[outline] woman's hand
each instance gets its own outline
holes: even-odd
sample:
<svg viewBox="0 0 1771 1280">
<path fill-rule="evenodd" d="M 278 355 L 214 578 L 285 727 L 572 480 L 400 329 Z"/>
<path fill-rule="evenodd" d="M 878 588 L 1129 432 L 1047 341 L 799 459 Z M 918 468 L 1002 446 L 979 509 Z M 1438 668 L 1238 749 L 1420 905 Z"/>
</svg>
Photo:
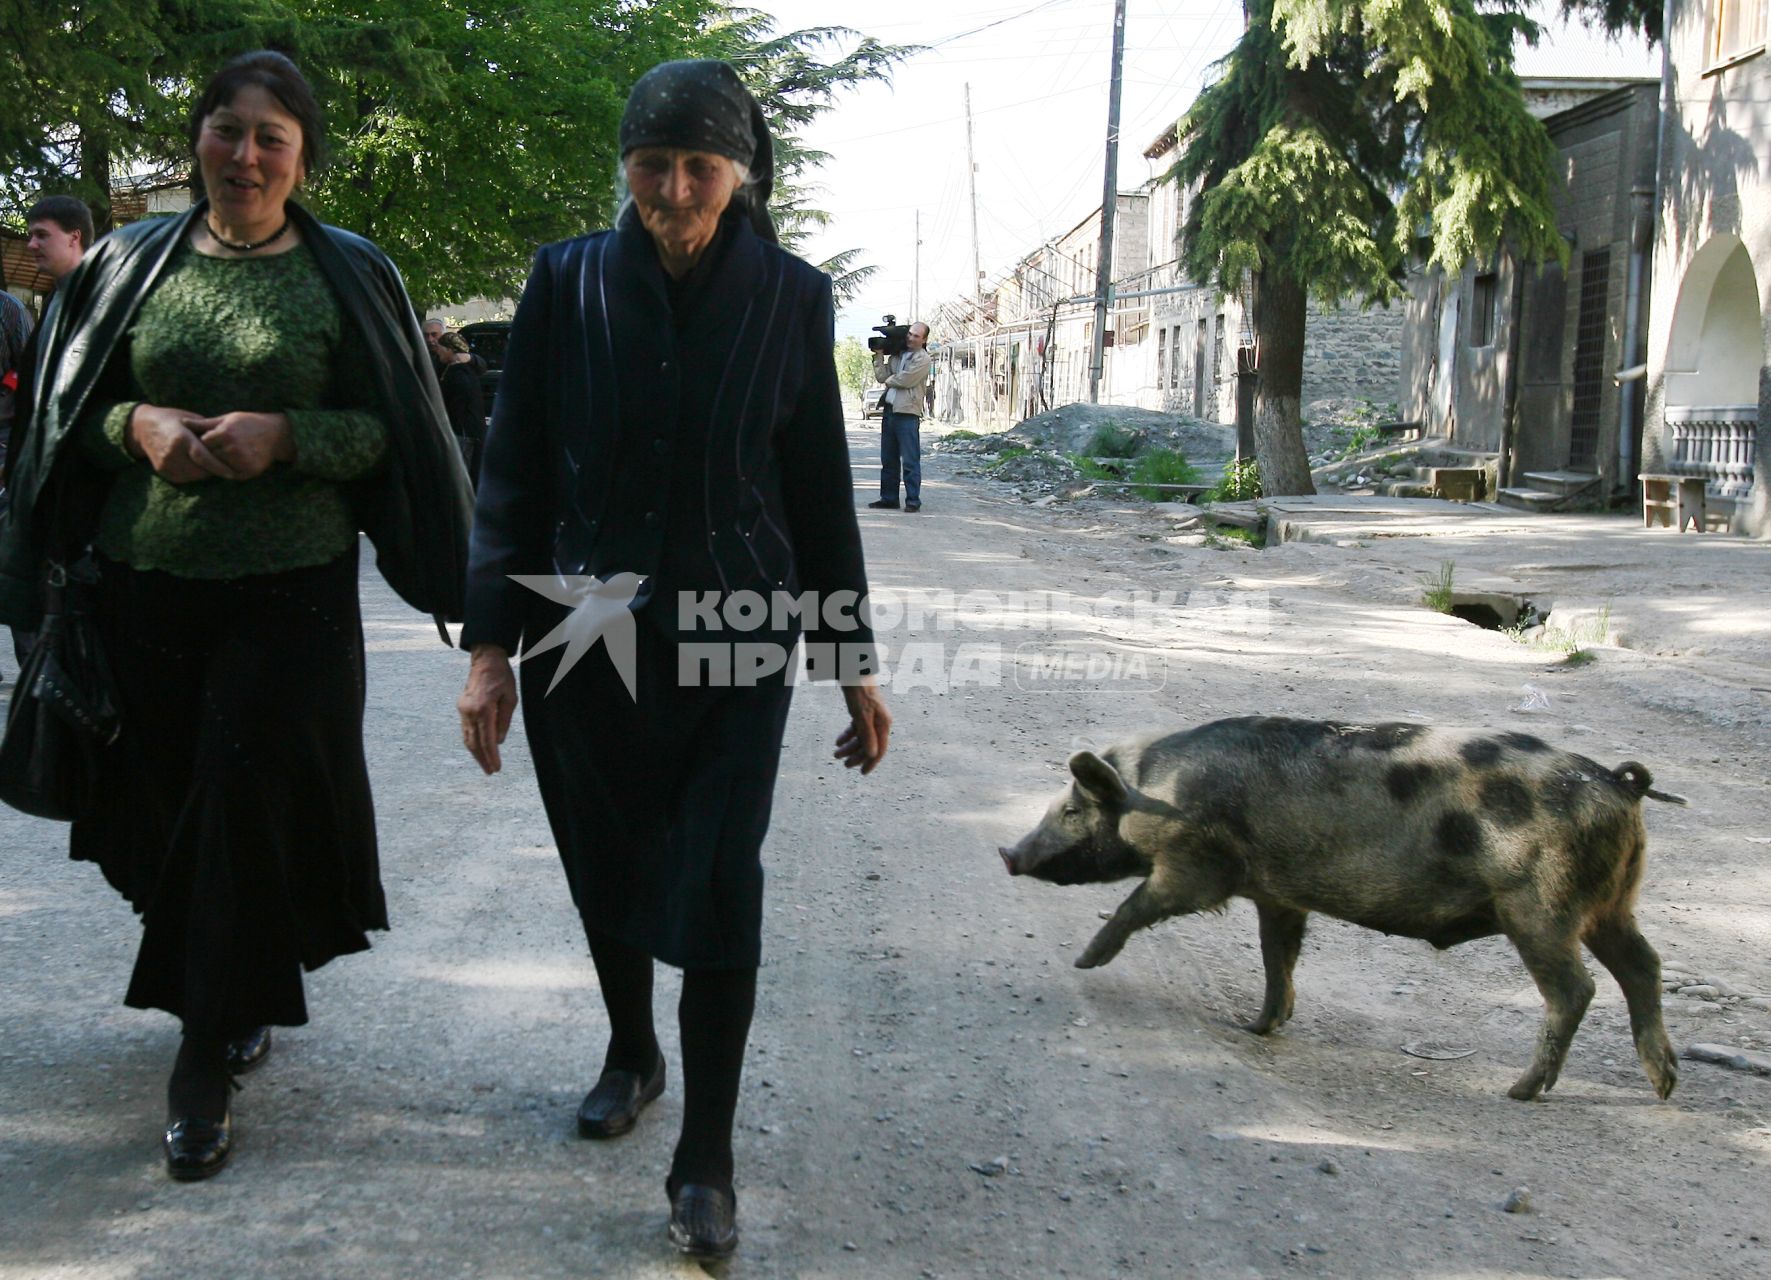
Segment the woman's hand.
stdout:
<svg viewBox="0 0 1771 1280">
<path fill-rule="evenodd" d="M 486 644 L 474 647 L 466 686 L 457 703 L 464 744 L 487 775 L 501 770 L 499 747 L 505 740 L 518 699 L 517 685 L 507 653 L 501 646 Z"/>
<path fill-rule="evenodd" d="M 870 680 L 861 684 L 843 686 L 842 690 L 850 717 L 850 725 L 837 737 L 835 754 L 847 768 L 859 767 L 864 775 L 870 773 L 886 755 L 892 719 L 876 684 Z"/>
<path fill-rule="evenodd" d="M 209 449 L 193 425 L 202 421 L 186 411 L 142 403 L 132 411 L 125 432 L 125 446 L 132 455 L 145 459 L 159 477 L 172 484 L 183 485 L 213 477 L 237 479 L 237 473 Z"/>
<path fill-rule="evenodd" d="M 296 457 L 293 431 L 287 415 L 280 413 L 232 412 L 217 417 L 188 419 L 188 427 L 200 436 L 202 445 L 238 479 L 249 479 L 261 475 L 278 462 L 293 462 Z"/>
</svg>

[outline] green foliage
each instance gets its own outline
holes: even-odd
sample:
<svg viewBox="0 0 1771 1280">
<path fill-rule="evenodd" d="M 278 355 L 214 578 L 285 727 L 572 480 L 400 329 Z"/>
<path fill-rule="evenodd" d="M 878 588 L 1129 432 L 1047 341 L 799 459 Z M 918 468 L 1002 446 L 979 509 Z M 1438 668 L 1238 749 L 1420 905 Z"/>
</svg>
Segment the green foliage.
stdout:
<svg viewBox="0 0 1771 1280">
<path fill-rule="evenodd" d="M 1198 482 L 1198 471 L 1178 450 L 1156 449 L 1138 457 L 1127 478 L 1144 486 L 1164 484 L 1192 484 Z M 1155 488 L 1139 487 L 1132 491 L 1146 500 L 1155 502 L 1172 500 L 1172 495 Z"/>
<path fill-rule="evenodd" d="M 987 464 L 984 469 L 988 471 L 996 470 L 1007 463 L 1016 459 L 1032 455 L 1036 451 L 1019 445 L 1006 447 Z"/>
<path fill-rule="evenodd" d="M 1507 239 L 1528 258 L 1564 255 L 1551 204 L 1552 145 L 1541 123 L 1527 113 L 1511 63 L 1515 38 L 1535 39 L 1537 27 L 1517 11 L 1523 0 L 1440 0 L 1422 5 L 1336 0 L 1249 0 L 1247 31 L 1179 126 L 1184 145 L 1171 176 L 1204 191 L 1190 206 L 1183 232 L 1183 254 L 1192 275 L 1237 292 L 1246 273 L 1276 273 L 1299 284 L 1324 303 L 1396 298 L 1419 231 L 1427 227 L 1429 261 L 1453 271 Z"/>
<path fill-rule="evenodd" d="M 957 429 L 947 432 L 939 437 L 944 441 L 956 442 L 976 440 L 982 438 L 980 433 L 966 429 Z"/>
<path fill-rule="evenodd" d="M 1420 600 L 1424 606 L 1437 612 L 1448 614 L 1452 612 L 1454 565 L 1452 561 L 1443 561 L 1435 576 L 1423 578 L 1424 591 Z"/>
<path fill-rule="evenodd" d="M 1212 529 L 1207 536 L 1207 545 L 1215 549 L 1226 549 L 1232 544 L 1247 546 L 1257 549 L 1265 549 L 1265 536 L 1261 531 L 1230 525 L 1221 525 Z"/>
<path fill-rule="evenodd" d="M 1092 434 L 1083 451 L 1089 457 L 1131 458 L 1135 456 L 1142 441 L 1141 433 L 1135 429 L 1116 422 L 1107 422 L 1098 427 Z"/>
<path fill-rule="evenodd" d="M 908 52 L 835 27 L 772 35 L 772 18 L 715 0 L 528 0 L 508 6 L 470 0 L 163 0 L 0 0 L 0 219 L 17 226 L 24 207 L 42 190 L 69 191 L 98 206 L 102 227 L 110 189 L 126 178 L 176 179 L 189 170 L 184 121 L 196 90 L 229 55 L 262 46 L 287 50 L 310 78 L 327 117 L 333 162 L 309 178 L 306 200 L 320 216 L 373 238 L 395 258 L 419 304 L 516 294 L 536 246 L 608 224 L 614 209 L 617 124 L 631 83 L 650 66 L 670 58 L 708 56 L 732 60 L 760 96 L 777 142 L 778 174 L 773 210 L 789 248 L 825 221 L 808 178 L 823 156 L 802 146 L 797 134 L 848 86 L 882 77 Z M 845 297 L 872 272 L 851 249 L 823 264 Z"/>
<path fill-rule="evenodd" d="M 1658 43 L 1662 39 L 1663 6 L 1660 0 L 1561 0 L 1562 14 L 1599 27 L 1614 37 L 1631 33 L 1640 34 L 1652 43 Z"/>
<path fill-rule="evenodd" d="M 860 397 L 874 382 L 872 363 L 870 355 L 862 342 L 854 338 L 845 338 L 836 344 L 835 353 L 839 384 L 846 390 Z"/>
<path fill-rule="evenodd" d="M 1081 476 L 1092 481 L 1116 481 L 1123 478 L 1121 471 L 1101 462 L 1086 454 L 1069 454 L 1066 458 Z"/>
<path fill-rule="evenodd" d="M 1608 601 L 1595 617 L 1577 622 L 1569 627 L 1542 627 L 1535 635 L 1527 636 L 1524 624 L 1503 630 L 1505 635 L 1535 651 L 1562 655 L 1566 665 L 1579 666 L 1595 660 L 1590 647 L 1609 644 L 1611 639 L 1610 622 L 1612 607 Z"/>
<path fill-rule="evenodd" d="M 1227 466 L 1217 486 L 1203 497 L 1206 502 L 1238 502 L 1251 500 L 1262 496 L 1258 461 L 1252 458 L 1233 461 Z"/>
</svg>

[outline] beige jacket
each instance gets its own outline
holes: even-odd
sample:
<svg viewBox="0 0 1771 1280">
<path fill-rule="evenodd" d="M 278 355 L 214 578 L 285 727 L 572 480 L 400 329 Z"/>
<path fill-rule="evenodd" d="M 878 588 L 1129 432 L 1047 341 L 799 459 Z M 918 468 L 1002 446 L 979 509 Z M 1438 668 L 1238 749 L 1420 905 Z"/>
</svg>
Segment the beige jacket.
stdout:
<svg viewBox="0 0 1771 1280">
<path fill-rule="evenodd" d="M 908 351 L 899 356 L 889 358 L 876 354 L 873 362 L 876 381 L 885 384 L 887 406 L 895 413 L 920 416 L 924 413 L 925 387 L 932 371 L 932 358 L 926 350 Z"/>
</svg>

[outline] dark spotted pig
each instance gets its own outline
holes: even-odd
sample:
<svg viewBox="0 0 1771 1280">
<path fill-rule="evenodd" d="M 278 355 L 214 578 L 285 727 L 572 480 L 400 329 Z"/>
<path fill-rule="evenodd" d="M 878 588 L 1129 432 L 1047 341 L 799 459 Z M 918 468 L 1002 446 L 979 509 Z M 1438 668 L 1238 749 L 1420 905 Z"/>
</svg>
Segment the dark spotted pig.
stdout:
<svg viewBox="0 0 1771 1280">
<path fill-rule="evenodd" d="M 1264 1005 L 1250 1030 L 1263 1035 L 1288 1020 L 1294 1005 L 1293 971 L 1310 911 L 1444 947 L 1498 933 L 1511 939 L 1542 994 L 1547 1009 L 1533 1064 L 1508 1092 L 1527 1100 L 1552 1087 L 1595 989 L 1579 954 L 1582 942 L 1613 975 L 1626 995 L 1637 1052 L 1658 1095 L 1668 1097 L 1676 1084 L 1676 1061 L 1661 1018 L 1659 957 L 1637 929 L 1632 910 L 1645 864 L 1641 798 L 1684 802 L 1651 788 L 1649 771 L 1632 761 L 1613 770 L 1522 733 L 1438 729 L 1407 723 L 1356 725 L 1277 718 L 1240 718 L 1071 757 L 1073 781 L 1031 833 L 1001 853 L 1009 872 L 1067 885 L 1145 877 L 1075 963 L 1086 969 L 1113 960 L 1133 932 L 1171 916 L 1221 908 L 1234 896 L 1249 898 L 1257 907 L 1266 981 Z"/>
</svg>

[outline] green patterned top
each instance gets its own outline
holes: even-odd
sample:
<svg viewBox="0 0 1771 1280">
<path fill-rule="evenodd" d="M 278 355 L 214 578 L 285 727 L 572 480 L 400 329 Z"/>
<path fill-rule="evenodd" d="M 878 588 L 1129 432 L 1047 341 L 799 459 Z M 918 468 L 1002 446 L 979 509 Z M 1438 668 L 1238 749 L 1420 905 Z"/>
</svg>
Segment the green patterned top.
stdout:
<svg viewBox="0 0 1771 1280">
<path fill-rule="evenodd" d="M 103 554 L 138 569 L 156 569 L 191 578 L 226 579 L 328 563 L 353 546 L 358 530 L 340 484 L 371 474 L 387 449 L 385 425 L 377 413 L 362 406 L 374 387 L 373 373 L 310 249 L 304 246 L 271 257 L 219 258 L 201 255 L 186 241 L 179 246 L 127 334 L 128 398 L 92 404 L 78 429 L 87 456 L 116 475 L 102 511 L 95 547 Z M 285 412 L 291 424 L 297 457 L 249 480 L 205 479 L 179 486 L 163 480 L 124 447 L 124 429 L 137 402 L 181 408 L 203 418 L 234 411 Z"/>
</svg>

